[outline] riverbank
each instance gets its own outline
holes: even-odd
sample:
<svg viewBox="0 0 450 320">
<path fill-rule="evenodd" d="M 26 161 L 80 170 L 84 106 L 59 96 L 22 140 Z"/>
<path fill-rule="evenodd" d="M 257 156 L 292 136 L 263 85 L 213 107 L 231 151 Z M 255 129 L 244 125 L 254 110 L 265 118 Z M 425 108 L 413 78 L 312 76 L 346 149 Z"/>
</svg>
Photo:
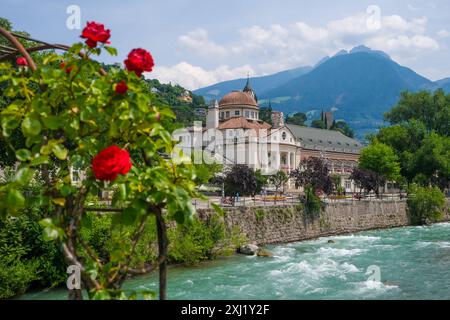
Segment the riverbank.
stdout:
<svg viewBox="0 0 450 320">
<path fill-rule="evenodd" d="M 255 207 L 248 207 L 228 208 L 224 210 L 224 222 L 229 230 L 237 228 L 247 238 L 248 242 L 259 245 L 276 244 L 301 241 L 323 237 L 377 229 L 383 229 L 407 226 L 411 225 L 405 201 L 393 200 L 386 200 L 382 201 L 356 201 L 349 203 L 333 203 L 327 204 L 323 212 L 316 216 L 307 215 L 303 207 L 297 205 L 289 206 Z M 207 220 L 216 214 L 214 210 L 198 209 L 200 219 Z M 449 202 L 447 199 L 447 206 L 442 221 L 450 221 Z"/>
</svg>

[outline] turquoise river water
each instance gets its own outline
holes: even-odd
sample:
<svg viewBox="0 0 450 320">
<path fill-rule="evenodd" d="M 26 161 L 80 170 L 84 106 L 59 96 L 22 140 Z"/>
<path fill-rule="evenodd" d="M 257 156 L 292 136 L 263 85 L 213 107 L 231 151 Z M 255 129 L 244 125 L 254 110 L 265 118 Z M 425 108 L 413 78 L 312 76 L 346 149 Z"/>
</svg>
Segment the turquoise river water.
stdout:
<svg viewBox="0 0 450 320">
<path fill-rule="evenodd" d="M 322 238 L 315 240 L 267 247 L 275 255 L 271 258 L 253 257 L 237 255 L 192 267 L 173 267 L 169 269 L 168 295 L 170 299 L 369 299 L 450 299 L 450 223 L 443 223 L 427 227 L 410 227 L 363 232 L 356 234 Z M 127 280 L 125 288 L 157 290 L 157 274 Z M 67 299 L 67 293 L 63 288 L 27 294 L 20 299 Z M 329 244 L 330 238 L 336 242 Z"/>
</svg>

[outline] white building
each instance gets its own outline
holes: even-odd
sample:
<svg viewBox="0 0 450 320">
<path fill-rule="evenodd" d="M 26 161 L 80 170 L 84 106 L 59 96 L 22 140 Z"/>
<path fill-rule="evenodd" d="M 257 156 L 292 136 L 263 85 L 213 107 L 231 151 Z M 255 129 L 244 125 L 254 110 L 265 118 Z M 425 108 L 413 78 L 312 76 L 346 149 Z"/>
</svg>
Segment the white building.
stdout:
<svg viewBox="0 0 450 320">
<path fill-rule="evenodd" d="M 342 186 L 349 192 L 354 191 L 354 185 L 348 178 L 352 170 L 357 164 L 361 143 L 344 135 L 337 131 L 325 130 L 285 124 L 283 114 L 274 110 L 272 116 L 273 126 L 260 119 L 260 110 L 256 96 L 248 81 L 243 91 L 234 91 L 226 95 L 218 102 L 214 100 L 210 102 L 207 114 L 206 128 L 199 125 L 175 132 L 174 137 L 180 141 L 179 147 L 186 153 L 190 155 L 193 149 L 206 151 L 217 160 L 226 165 L 245 164 L 254 169 L 260 169 L 267 174 L 271 174 L 279 170 L 283 170 L 288 174 L 293 170 L 297 169 L 301 160 L 310 157 L 322 157 L 328 162 L 330 171 L 342 175 Z"/>
</svg>

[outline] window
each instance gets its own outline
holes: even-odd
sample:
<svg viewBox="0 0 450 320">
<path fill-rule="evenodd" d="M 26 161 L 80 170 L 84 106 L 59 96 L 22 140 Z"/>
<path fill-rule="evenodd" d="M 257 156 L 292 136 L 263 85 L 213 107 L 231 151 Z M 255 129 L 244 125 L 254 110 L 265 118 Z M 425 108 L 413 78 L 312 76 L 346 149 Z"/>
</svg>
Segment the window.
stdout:
<svg viewBox="0 0 450 320">
<path fill-rule="evenodd" d="M 240 111 L 238 110 L 236 110 L 235 113 L 236 116 L 239 116 L 240 115 Z"/>
<path fill-rule="evenodd" d="M 251 118 L 254 118 L 255 116 L 255 114 L 252 110 L 251 114 Z"/>
<path fill-rule="evenodd" d="M 345 189 L 351 189 L 351 181 L 349 180 L 345 180 Z"/>
<path fill-rule="evenodd" d="M 282 135 L 282 139 L 285 140 L 286 140 L 287 136 L 286 132 L 283 132 Z"/>
<path fill-rule="evenodd" d="M 230 112 L 228 111 L 226 111 L 226 118 L 229 118 L 230 116 Z"/>
<path fill-rule="evenodd" d="M 249 111 L 245 111 L 245 117 L 248 118 L 250 117 L 250 112 Z"/>
<path fill-rule="evenodd" d="M 220 114 L 220 118 L 223 119 L 224 117 L 224 112 L 221 112 Z"/>
</svg>

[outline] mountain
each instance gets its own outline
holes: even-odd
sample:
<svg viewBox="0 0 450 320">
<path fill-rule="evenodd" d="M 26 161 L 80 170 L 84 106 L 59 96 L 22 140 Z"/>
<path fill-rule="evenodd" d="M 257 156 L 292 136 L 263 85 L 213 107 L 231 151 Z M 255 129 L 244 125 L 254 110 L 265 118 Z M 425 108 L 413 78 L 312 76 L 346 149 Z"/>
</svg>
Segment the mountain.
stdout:
<svg viewBox="0 0 450 320">
<path fill-rule="evenodd" d="M 306 66 L 276 73 L 272 75 L 250 78 L 251 85 L 256 93 L 259 94 L 268 91 L 284 84 L 295 78 L 307 73 L 313 69 L 312 67 Z M 242 78 L 240 79 L 222 82 L 203 88 L 193 91 L 195 94 L 203 96 L 206 100 L 219 99 L 224 95 L 234 90 L 242 90 L 244 87 L 247 79 Z"/>
<path fill-rule="evenodd" d="M 413 92 L 421 90 L 434 90 L 441 88 L 450 93 L 450 77 L 434 82 L 395 62 L 384 52 L 371 49 L 365 46 L 359 46 L 348 51 L 342 50 L 333 56 L 323 58 L 312 68 L 294 77 L 296 68 L 289 74 L 289 70 L 275 75 L 256 78 L 250 81 L 260 100 L 260 105 L 266 105 L 270 98 L 274 110 L 282 111 L 286 114 L 300 111 L 307 113 L 309 119 L 318 117 L 321 110 L 330 110 L 334 111 L 336 119 L 343 119 L 349 123 L 359 138 L 363 138 L 366 133 L 375 131 L 383 122 L 383 114 L 392 108 L 398 101 L 401 92 L 407 90 Z M 241 90 L 245 83 L 245 79 L 239 79 L 215 85 L 195 91 L 195 93 L 202 95 L 208 100 L 212 95 L 204 94 L 215 89 L 222 95 L 232 90 Z M 279 77 L 281 83 L 275 82 L 273 77 Z M 256 83 L 256 79 L 264 84 Z"/>
<path fill-rule="evenodd" d="M 442 79 L 434 82 L 436 88 L 441 88 L 448 93 L 450 93 L 450 77 L 448 78 Z"/>
<path fill-rule="evenodd" d="M 292 80 L 283 85 L 260 94 L 261 98 L 269 98 L 274 101 L 273 108 L 289 113 L 296 111 L 325 110 L 335 108 L 335 117 L 345 119 L 359 133 L 363 134 L 378 127 L 382 121 L 383 113 L 391 109 L 398 100 L 400 92 L 405 90 L 414 91 L 428 88 L 433 86 L 433 82 L 419 75 L 410 69 L 401 66 L 386 56 L 377 52 L 370 52 L 357 50 L 346 54 L 342 54 L 333 57 L 322 63 L 309 73 Z"/>
</svg>

